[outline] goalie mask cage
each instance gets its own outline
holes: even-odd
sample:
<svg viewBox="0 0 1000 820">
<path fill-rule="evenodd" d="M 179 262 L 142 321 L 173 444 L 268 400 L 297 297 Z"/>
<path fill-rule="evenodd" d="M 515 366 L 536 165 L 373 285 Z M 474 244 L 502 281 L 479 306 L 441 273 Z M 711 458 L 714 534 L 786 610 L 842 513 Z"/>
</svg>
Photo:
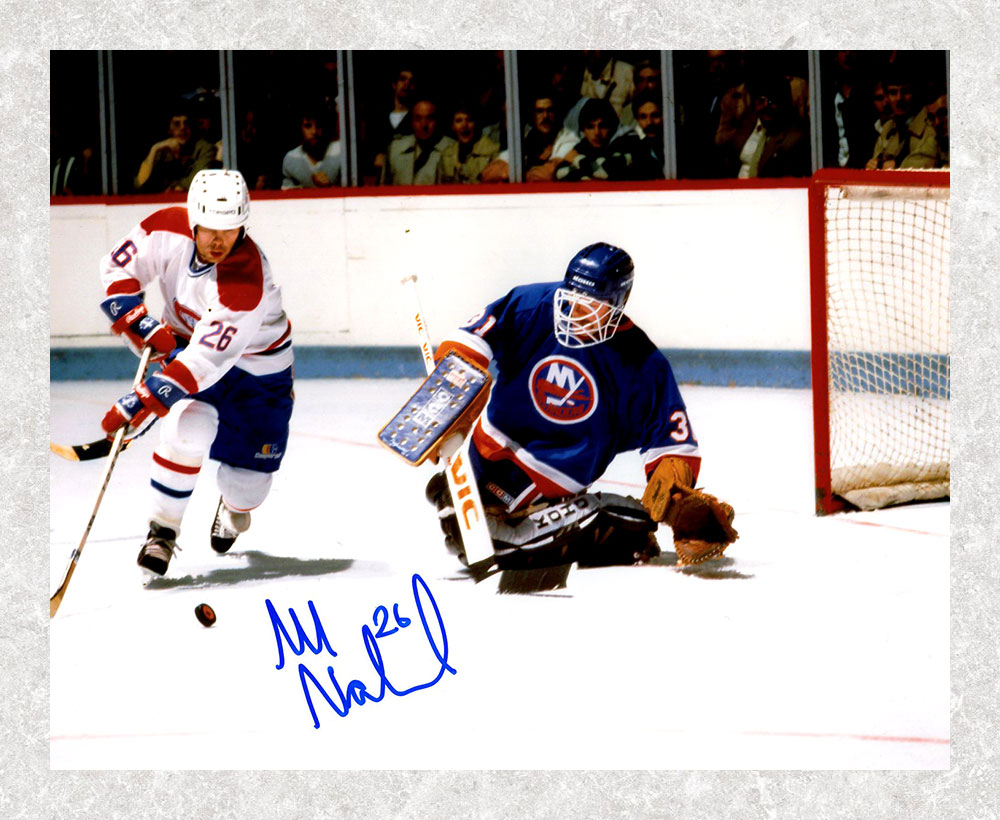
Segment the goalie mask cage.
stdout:
<svg viewBox="0 0 1000 820">
<path fill-rule="evenodd" d="M 809 191 L 809 220 L 812 316 L 812 377 L 817 515 L 858 508 L 868 510 L 911 501 L 944 498 L 950 495 L 949 406 L 949 291 L 950 177 L 946 171 L 862 171 L 821 170 L 811 179 Z"/>
</svg>

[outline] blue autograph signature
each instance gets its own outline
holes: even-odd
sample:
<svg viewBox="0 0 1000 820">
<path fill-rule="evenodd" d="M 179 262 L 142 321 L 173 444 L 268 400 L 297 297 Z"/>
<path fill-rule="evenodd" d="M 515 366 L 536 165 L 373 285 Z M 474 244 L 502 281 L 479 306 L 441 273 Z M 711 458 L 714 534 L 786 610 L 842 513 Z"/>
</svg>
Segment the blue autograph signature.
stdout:
<svg viewBox="0 0 1000 820">
<path fill-rule="evenodd" d="M 438 605 L 426 583 L 417 573 L 411 577 L 414 603 L 429 646 L 440 667 L 432 680 L 403 689 L 398 689 L 390 682 L 378 643 L 378 639 L 387 637 L 410 626 L 412 620 L 400 614 L 398 604 L 393 604 L 392 615 L 396 626 L 389 627 L 389 610 L 384 606 L 378 606 L 374 612 L 373 621 L 378 630 L 374 634 L 367 624 L 361 628 L 362 637 L 368 656 L 379 680 L 378 691 L 373 693 L 361 680 L 351 680 L 344 689 L 337 679 L 332 665 L 326 668 L 332 690 L 332 696 L 303 662 L 299 663 L 298 670 L 303 692 L 316 728 L 321 726 L 313 701 L 310 685 L 319 693 L 337 715 L 345 718 L 353 705 L 363 706 L 367 701 L 380 702 L 387 693 L 402 697 L 437 684 L 446 672 L 456 675 L 456 670 L 448 664 L 448 644 L 447 635 Z M 274 631 L 278 654 L 277 670 L 281 670 L 285 664 L 284 643 L 297 656 L 303 655 L 307 649 L 317 656 L 326 651 L 331 657 L 337 657 L 337 652 L 333 649 L 313 602 L 308 601 L 308 608 L 315 630 L 315 641 L 311 640 L 293 608 L 289 608 L 289 615 L 295 631 L 295 640 L 291 637 L 270 599 L 266 599 L 266 605 Z M 437 635 L 432 630 L 425 608 L 428 603 L 433 612 Z"/>
</svg>

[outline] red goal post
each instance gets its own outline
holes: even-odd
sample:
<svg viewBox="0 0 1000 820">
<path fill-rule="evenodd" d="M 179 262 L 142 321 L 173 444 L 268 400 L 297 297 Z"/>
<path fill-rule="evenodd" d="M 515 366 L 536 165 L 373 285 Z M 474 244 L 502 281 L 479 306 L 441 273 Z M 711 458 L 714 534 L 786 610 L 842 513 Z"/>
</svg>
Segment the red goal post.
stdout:
<svg viewBox="0 0 1000 820">
<path fill-rule="evenodd" d="M 812 343 L 811 358 L 817 515 L 853 509 L 874 509 L 904 502 L 950 496 L 949 406 L 950 396 L 949 300 L 950 258 L 950 174 L 946 171 L 851 171 L 827 169 L 816 172 L 809 186 L 809 213 Z"/>
</svg>

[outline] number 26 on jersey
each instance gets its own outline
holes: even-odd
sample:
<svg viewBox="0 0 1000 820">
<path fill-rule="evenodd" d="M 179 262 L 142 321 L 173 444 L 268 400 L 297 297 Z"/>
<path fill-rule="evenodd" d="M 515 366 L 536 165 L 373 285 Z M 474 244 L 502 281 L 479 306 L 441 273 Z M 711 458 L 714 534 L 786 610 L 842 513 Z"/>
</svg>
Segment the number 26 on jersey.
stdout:
<svg viewBox="0 0 1000 820">
<path fill-rule="evenodd" d="M 219 321 L 214 321 L 210 324 L 213 329 L 204 334 L 199 341 L 200 344 L 215 350 L 222 352 L 228 347 L 237 331 L 236 326 L 228 326 Z"/>
</svg>

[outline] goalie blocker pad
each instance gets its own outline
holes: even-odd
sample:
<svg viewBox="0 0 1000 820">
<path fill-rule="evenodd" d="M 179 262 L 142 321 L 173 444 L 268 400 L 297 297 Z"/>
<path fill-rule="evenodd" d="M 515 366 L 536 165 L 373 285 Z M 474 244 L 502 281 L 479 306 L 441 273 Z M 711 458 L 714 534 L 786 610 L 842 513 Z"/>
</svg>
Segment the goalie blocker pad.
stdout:
<svg viewBox="0 0 1000 820">
<path fill-rule="evenodd" d="M 482 407 L 490 384 L 490 375 L 479 366 L 451 350 L 443 358 L 407 402 L 378 434 L 379 442 L 414 466 L 434 456 L 453 431 L 464 432 L 463 426 L 472 421 Z"/>
<path fill-rule="evenodd" d="M 658 526 L 636 499 L 615 494 L 598 492 L 582 494 L 533 512 L 522 518 L 502 518 L 488 517 L 497 565 L 503 569 L 525 569 L 576 562 L 581 567 L 642 564 L 661 553 L 654 536 Z"/>
</svg>

